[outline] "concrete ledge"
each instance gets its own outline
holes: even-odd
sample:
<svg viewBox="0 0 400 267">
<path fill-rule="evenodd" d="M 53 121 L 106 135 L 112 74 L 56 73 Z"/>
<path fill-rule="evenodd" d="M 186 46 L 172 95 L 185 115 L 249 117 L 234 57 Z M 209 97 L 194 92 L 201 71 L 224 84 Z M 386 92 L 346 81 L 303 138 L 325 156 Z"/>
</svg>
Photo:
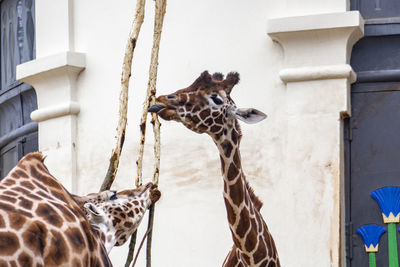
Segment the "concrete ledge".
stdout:
<svg viewBox="0 0 400 267">
<path fill-rule="evenodd" d="M 23 81 L 30 77 L 40 74 L 59 69 L 65 67 L 69 67 L 70 70 L 78 72 L 82 71 L 86 66 L 85 53 L 81 53 L 66 51 L 61 53 L 37 59 L 21 64 L 17 66 L 16 79 Z"/>
<path fill-rule="evenodd" d="M 330 13 L 302 16 L 278 18 L 269 19 L 268 22 L 267 32 L 272 38 L 276 33 L 294 32 L 314 30 L 322 30 L 335 28 L 339 28 L 358 27 L 364 24 L 363 20 L 358 11 L 351 11 L 347 12 Z"/>
<path fill-rule="evenodd" d="M 308 67 L 290 68 L 282 69 L 279 73 L 281 79 L 284 83 L 293 82 L 305 81 L 318 80 L 329 79 L 348 78 L 351 84 L 356 81 L 356 73 L 352 70 L 351 66 L 347 64 L 342 65 L 338 65 L 316 66 Z"/>
<path fill-rule="evenodd" d="M 64 103 L 57 105 L 44 108 L 36 110 L 31 113 L 31 119 L 34 121 L 39 122 L 47 120 L 54 118 L 70 115 L 75 115 L 79 113 L 80 111 L 80 107 L 78 103 L 76 102 L 71 101 L 71 102 Z"/>
</svg>

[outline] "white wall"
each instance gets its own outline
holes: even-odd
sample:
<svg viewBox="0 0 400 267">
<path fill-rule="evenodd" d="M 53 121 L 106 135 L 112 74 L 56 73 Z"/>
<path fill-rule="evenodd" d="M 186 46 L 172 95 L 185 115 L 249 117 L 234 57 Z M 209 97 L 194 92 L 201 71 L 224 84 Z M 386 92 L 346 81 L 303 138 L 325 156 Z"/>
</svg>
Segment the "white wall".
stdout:
<svg viewBox="0 0 400 267">
<path fill-rule="evenodd" d="M 318 81 L 300 81 L 286 85 L 281 81 L 279 71 L 296 61 L 295 67 L 314 64 L 312 57 L 296 58 L 296 46 L 287 45 L 284 51 L 280 44 L 271 40 L 267 33 L 268 22 L 271 18 L 347 11 L 348 1 L 342 0 L 316 1 L 283 0 L 277 1 L 211 1 L 187 1 L 169 0 L 167 7 L 159 58 L 158 94 L 165 94 L 189 86 L 202 71 L 219 72 L 239 71 L 242 80 L 234 89 L 232 96 L 238 106 L 257 108 L 268 114 L 268 118 L 257 125 L 242 125 L 243 135 L 241 151 L 244 170 L 251 184 L 264 203 L 262 213 L 275 239 L 283 266 L 338 266 L 340 242 L 339 219 L 341 165 L 340 112 L 346 109 L 348 82 L 347 76 L 324 78 Z M 53 27 L 46 24 L 46 13 L 52 13 L 49 0 L 37 0 L 38 51 L 43 55 L 58 53 L 63 49 L 84 53 L 86 58 L 85 70 L 81 72 L 76 81 L 76 100 L 81 108 L 76 120 L 77 129 L 72 150 L 77 163 L 76 181 L 70 187 L 82 194 L 98 190 L 105 175 L 115 138 L 118 115 L 118 99 L 122 59 L 135 7 L 135 1 L 65 0 L 70 9 L 61 19 L 69 16 L 63 30 L 68 33 L 63 44 L 52 47 L 48 45 L 54 36 L 45 32 Z M 222 263 L 232 244 L 222 197 L 222 181 L 217 150 L 208 136 L 195 134 L 174 122 L 162 122 L 161 132 L 162 144 L 160 187 L 163 195 L 156 208 L 153 242 L 153 266 L 218 266 Z M 130 90 L 130 99 L 126 139 L 119 170 L 113 189 L 134 187 L 139 133 L 139 121 L 147 83 L 152 37 L 154 2 L 148 0 L 145 19 L 135 52 Z M 346 64 L 346 40 L 337 38 L 337 43 L 323 43 L 321 29 L 318 36 L 311 34 L 309 38 L 322 52 L 325 45 L 335 50 L 340 61 L 333 64 Z M 70 179 L 65 168 L 60 167 L 56 152 L 59 148 L 47 144 L 43 137 L 40 141 L 40 150 L 53 155 L 48 167 L 63 181 Z M 152 130 L 148 126 L 144 176 L 146 182 L 152 174 Z M 125 260 L 127 247 L 112 249 L 111 256 L 114 266 L 122 266 Z M 297 36 L 299 51 L 311 51 L 301 38 Z M 49 126 L 39 129 L 39 135 L 45 136 L 44 132 L 56 130 Z M 138 240 L 143 235 L 147 222 L 143 221 Z M 314 107 L 325 96 L 328 100 Z M 143 266 L 144 252 L 139 266 Z"/>
<path fill-rule="evenodd" d="M 282 221 L 284 185 L 279 182 L 283 170 L 275 166 L 284 160 L 283 147 L 285 136 L 284 104 L 285 89 L 278 76 L 282 54 L 281 48 L 270 40 L 266 33 L 266 20 L 274 9 L 270 3 L 263 1 L 254 1 L 251 5 L 243 1 L 168 1 L 160 52 L 158 83 L 158 94 L 165 94 L 190 85 L 203 70 L 226 72 L 234 70 L 241 74 L 241 82 L 234 90 L 233 96 L 238 106 L 259 108 L 270 116 L 267 120 L 257 125 L 243 127 L 244 136 L 242 145 L 243 163 L 249 179 L 265 204 L 262 211 L 284 257 L 285 244 L 281 242 L 280 232 L 284 232 Z M 153 255 L 154 266 L 217 266 L 222 263 L 232 244 L 222 197 L 222 181 L 217 150 L 209 137 L 196 134 L 172 122 L 162 122 L 162 150 L 160 184 L 163 196 L 156 209 Z M 114 141 L 115 130 L 117 122 L 119 82 L 125 44 L 135 6 L 135 1 L 125 1 L 119 5 L 104 1 L 74 1 L 75 50 L 86 53 L 86 69 L 78 79 L 78 98 L 82 108 L 78 118 L 78 141 L 77 146 L 79 193 L 85 193 L 98 188 L 105 174 Z M 133 66 L 134 70 L 131 82 L 127 137 L 120 166 L 114 188 L 132 187 L 134 183 L 139 130 L 138 126 L 146 87 L 152 37 L 154 2 L 148 0 L 145 20 L 135 53 Z M 145 179 L 149 180 L 153 165 L 151 155 L 153 137 L 149 133 L 147 150 L 150 154 L 145 160 Z M 121 266 L 126 254 L 125 249 L 115 248 L 111 254 L 115 266 Z M 283 258 L 282 262 L 287 266 L 288 260 Z"/>
</svg>

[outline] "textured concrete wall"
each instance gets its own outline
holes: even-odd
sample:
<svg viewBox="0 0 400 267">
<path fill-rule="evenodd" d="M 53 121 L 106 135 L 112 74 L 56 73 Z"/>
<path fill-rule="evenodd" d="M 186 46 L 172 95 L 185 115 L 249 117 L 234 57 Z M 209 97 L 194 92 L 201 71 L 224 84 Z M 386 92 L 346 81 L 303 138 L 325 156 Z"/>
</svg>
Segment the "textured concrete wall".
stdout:
<svg viewBox="0 0 400 267">
<path fill-rule="evenodd" d="M 315 26 L 306 29 L 315 33 L 306 38 L 286 32 L 305 30 L 279 28 L 271 18 L 346 11 L 348 1 L 260 1 L 185 1 L 169 0 L 167 8 L 159 58 L 158 94 L 164 94 L 189 86 L 203 70 L 224 72 L 237 71 L 241 74 L 241 81 L 234 89 L 232 96 L 239 107 L 254 107 L 268 114 L 268 118 L 256 125 L 242 125 L 243 135 L 241 150 L 244 170 L 256 193 L 264 203 L 262 213 L 275 239 L 283 266 L 338 266 L 340 257 L 340 218 L 342 163 L 341 136 L 341 113 L 348 111 L 348 92 L 351 70 L 346 74 L 349 33 L 338 30 L 324 35 L 318 25 L 326 20 L 323 14 L 315 22 Z M 50 46 L 53 37 L 50 33 L 53 28 L 44 17 L 51 12 L 52 1 L 37 0 L 38 57 L 68 51 L 83 53 L 85 60 L 76 76 L 67 75 L 74 102 L 79 104 L 79 112 L 40 122 L 40 149 L 49 155 L 49 168 L 71 189 L 81 194 L 98 190 L 108 167 L 108 160 L 114 145 L 118 114 L 119 83 L 123 54 L 135 7 L 135 1 L 63 0 L 69 8 L 59 18 L 60 31 L 65 32 L 57 46 Z M 222 197 L 222 180 L 217 149 L 208 136 L 196 134 L 173 122 L 162 122 L 161 133 L 162 150 L 160 184 L 163 195 L 156 208 L 153 242 L 153 266 L 218 266 L 222 263 L 232 244 Z M 147 84 L 147 75 L 151 49 L 154 2 L 148 0 L 145 20 L 135 53 L 131 85 L 127 135 L 119 170 L 113 188 L 118 189 L 134 186 L 139 133 L 138 125 Z M 74 133 L 65 143 L 70 152 L 68 159 L 76 163 L 76 174 L 71 176 L 63 165 L 64 145 L 54 145 L 64 129 Z M 325 64 L 339 64 L 339 74 L 335 68 L 326 72 L 310 69 L 297 69 L 321 64 L 320 56 L 328 46 L 334 60 Z M 149 182 L 152 172 L 152 135 L 150 130 L 147 137 L 144 180 Z M 40 71 L 35 73 L 34 67 L 30 74 L 21 74 L 20 78 L 37 85 L 36 89 L 45 88 Z M 113 249 L 110 255 L 115 266 L 122 266 L 127 250 L 125 246 Z M 147 222 L 140 227 L 139 238 L 143 235 Z M 337 27 L 334 21 L 326 29 Z M 315 58 L 309 56 L 310 51 L 315 51 Z M 50 138 L 52 131 L 61 132 Z M 143 254 L 138 265 L 143 266 Z M 267 31 L 277 40 L 273 42 Z M 291 20 L 282 20 L 290 26 Z M 41 92 L 40 97 L 46 98 L 46 94 Z M 267 28 L 274 23 L 276 28 Z"/>
</svg>

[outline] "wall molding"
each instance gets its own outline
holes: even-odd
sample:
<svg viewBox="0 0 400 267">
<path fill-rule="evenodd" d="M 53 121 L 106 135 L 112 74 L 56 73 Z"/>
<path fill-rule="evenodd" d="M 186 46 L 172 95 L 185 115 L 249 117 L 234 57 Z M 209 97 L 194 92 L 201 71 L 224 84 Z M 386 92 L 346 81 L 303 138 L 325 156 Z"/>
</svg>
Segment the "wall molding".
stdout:
<svg viewBox="0 0 400 267">
<path fill-rule="evenodd" d="M 60 53 L 33 60 L 22 64 L 17 66 L 17 80 L 29 82 L 29 79 L 37 75 L 42 75 L 51 72 L 59 70 L 65 68 L 78 74 L 85 69 L 86 65 L 85 53 L 80 53 L 68 51 Z"/>
<path fill-rule="evenodd" d="M 70 102 L 64 103 L 44 108 L 36 110 L 31 113 L 31 119 L 34 121 L 39 122 L 59 117 L 70 115 L 75 115 L 79 114 L 80 110 L 80 105 L 76 102 L 72 101 Z"/>
<path fill-rule="evenodd" d="M 38 122 L 39 138 L 39 150 L 48 156 L 47 164 L 52 173 L 62 182 L 64 186 L 73 192 L 77 192 L 77 158 L 76 154 L 77 132 L 77 116 L 80 111 L 80 107 L 77 97 L 77 87 L 76 82 L 80 74 L 86 67 L 86 58 L 85 54 L 67 50 L 54 54 L 44 56 L 17 66 L 17 77 L 19 80 L 32 85 L 36 92 L 38 101 L 38 109 L 31 113 L 32 120 Z M 63 166 L 59 166 L 58 162 L 64 162 Z"/>
<path fill-rule="evenodd" d="M 363 20 L 360 15 L 359 11 L 349 11 L 347 12 L 340 12 L 321 14 L 315 14 L 311 15 L 299 16 L 276 18 L 269 19 L 267 29 L 268 34 L 273 38 L 280 33 L 285 33 L 305 31 L 326 30 L 342 28 L 357 27 L 363 24 Z"/>
<path fill-rule="evenodd" d="M 349 64 L 343 64 L 341 65 L 337 65 L 315 66 L 306 67 L 290 68 L 282 69 L 279 73 L 280 78 L 284 83 L 293 82 L 307 81 L 329 79 L 336 79 L 345 78 L 349 79 L 351 83 L 356 82 L 356 75 Z"/>
</svg>

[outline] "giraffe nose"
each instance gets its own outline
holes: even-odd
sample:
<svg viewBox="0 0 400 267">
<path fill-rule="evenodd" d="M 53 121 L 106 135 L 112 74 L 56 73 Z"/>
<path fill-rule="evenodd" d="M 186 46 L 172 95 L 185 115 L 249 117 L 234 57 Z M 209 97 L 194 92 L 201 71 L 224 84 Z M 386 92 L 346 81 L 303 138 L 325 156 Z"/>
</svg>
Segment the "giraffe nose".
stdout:
<svg viewBox="0 0 400 267">
<path fill-rule="evenodd" d="M 148 110 L 148 112 L 152 113 L 156 113 L 160 111 L 166 107 L 160 105 L 154 104 L 156 105 L 152 105 Z"/>
<path fill-rule="evenodd" d="M 161 196 L 161 192 L 159 191 L 157 187 L 152 187 L 150 193 L 150 199 L 153 204 L 159 200 Z"/>
</svg>

